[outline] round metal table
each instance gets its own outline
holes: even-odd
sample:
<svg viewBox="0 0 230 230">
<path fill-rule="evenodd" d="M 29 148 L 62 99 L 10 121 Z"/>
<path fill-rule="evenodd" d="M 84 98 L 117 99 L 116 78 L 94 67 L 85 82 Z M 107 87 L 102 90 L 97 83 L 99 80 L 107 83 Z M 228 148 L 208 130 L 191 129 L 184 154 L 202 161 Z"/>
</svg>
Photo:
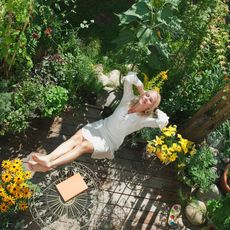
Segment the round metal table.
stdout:
<svg viewBox="0 0 230 230">
<path fill-rule="evenodd" d="M 52 171 L 46 175 L 44 180 L 38 184 L 38 185 L 29 204 L 30 211 L 34 220 L 42 229 L 56 229 L 81 229 L 88 225 L 97 210 L 100 189 L 99 191 L 98 180 L 94 172 L 90 169 L 81 163 L 74 162 L 70 164 L 58 169 Z M 88 189 L 75 197 L 66 202 L 63 201 L 56 188 L 56 184 L 57 184 L 77 173 L 80 173 L 87 185 Z"/>
</svg>

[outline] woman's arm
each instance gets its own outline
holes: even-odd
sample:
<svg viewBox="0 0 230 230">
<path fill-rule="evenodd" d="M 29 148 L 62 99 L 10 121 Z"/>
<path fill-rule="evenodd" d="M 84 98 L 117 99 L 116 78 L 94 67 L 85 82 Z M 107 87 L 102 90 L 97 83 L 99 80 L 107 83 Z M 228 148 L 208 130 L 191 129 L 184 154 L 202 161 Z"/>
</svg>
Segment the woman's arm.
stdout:
<svg viewBox="0 0 230 230">
<path fill-rule="evenodd" d="M 132 85 L 134 85 L 136 86 L 138 91 L 140 94 L 144 93 L 143 85 L 141 81 L 138 79 L 137 74 L 136 72 L 130 72 L 122 79 L 124 80 L 124 84 L 123 95 L 122 100 L 129 100 L 134 96 L 133 92 Z"/>
<path fill-rule="evenodd" d="M 155 118 L 151 117 L 147 117 L 144 122 L 144 127 L 148 127 L 157 128 L 163 129 L 169 122 L 169 118 L 166 113 L 165 113 L 159 109 L 157 109 L 156 112 L 157 117 Z"/>
</svg>

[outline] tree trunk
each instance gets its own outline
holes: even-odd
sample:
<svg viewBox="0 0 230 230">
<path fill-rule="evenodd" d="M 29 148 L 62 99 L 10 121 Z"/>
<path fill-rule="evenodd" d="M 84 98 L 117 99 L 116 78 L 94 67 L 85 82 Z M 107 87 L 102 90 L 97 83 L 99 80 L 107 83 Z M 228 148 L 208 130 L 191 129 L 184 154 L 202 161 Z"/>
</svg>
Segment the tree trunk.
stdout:
<svg viewBox="0 0 230 230">
<path fill-rule="evenodd" d="M 226 120 L 230 118 L 230 84 L 228 84 L 224 89 L 219 91 L 210 101 L 199 109 L 193 116 L 193 117 L 186 122 L 179 128 L 179 132 L 186 138 L 197 143 L 198 143 L 202 142 L 207 135 L 221 124 Z"/>
</svg>

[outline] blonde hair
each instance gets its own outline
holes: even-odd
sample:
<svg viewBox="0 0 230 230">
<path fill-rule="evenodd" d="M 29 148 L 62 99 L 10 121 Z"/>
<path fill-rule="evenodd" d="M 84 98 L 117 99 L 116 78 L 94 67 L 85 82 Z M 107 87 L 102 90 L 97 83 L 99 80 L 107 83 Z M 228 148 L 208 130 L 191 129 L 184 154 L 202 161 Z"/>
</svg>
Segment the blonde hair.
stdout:
<svg viewBox="0 0 230 230">
<path fill-rule="evenodd" d="M 157 99 L 154 105 L 150 108 L 145 110 L 146 111 L 139 112 L 140 115 L 144 116 L 148 116 L 154 113 L 154 109 L 158 107 L 161 101 L 161 96 L 157 91 L 153 90 L 149 90 L 148 92 L 152 92 L 156 93 L 157 97 Z M 130 104 L 129 102 L 129 107 L 131 107 L 136 104 L 139 100 L 139 97 L 134 98 L 136 99 L 131 100 Z"/>
</svg>

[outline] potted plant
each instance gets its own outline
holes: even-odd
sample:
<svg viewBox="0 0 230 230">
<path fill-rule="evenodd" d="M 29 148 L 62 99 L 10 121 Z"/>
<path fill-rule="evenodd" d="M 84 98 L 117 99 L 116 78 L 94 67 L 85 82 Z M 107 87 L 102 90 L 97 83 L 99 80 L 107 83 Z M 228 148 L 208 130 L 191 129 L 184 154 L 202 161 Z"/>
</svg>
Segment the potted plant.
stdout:
<svg viewBox="0 0 230 230">
<path fill-rule="evenodd" d="M 229 162 L 226 166 L 221 178 L 221 185 L 224 190 L 224 191 L 229 193 L 230 191 L 230 164 Z"/>
<path fill-rule="evenodd" d="M 227 195 L 219 199 L 215 200 L 209 200 L 207 203 L 207 212 L 208 218 L 214 225 L 216 229 L 227 230 L 229 230 L 230 228 L 230 209 L 229 211 L 230 203 L 230 193 L 227 194 Z"/>
</svg>

